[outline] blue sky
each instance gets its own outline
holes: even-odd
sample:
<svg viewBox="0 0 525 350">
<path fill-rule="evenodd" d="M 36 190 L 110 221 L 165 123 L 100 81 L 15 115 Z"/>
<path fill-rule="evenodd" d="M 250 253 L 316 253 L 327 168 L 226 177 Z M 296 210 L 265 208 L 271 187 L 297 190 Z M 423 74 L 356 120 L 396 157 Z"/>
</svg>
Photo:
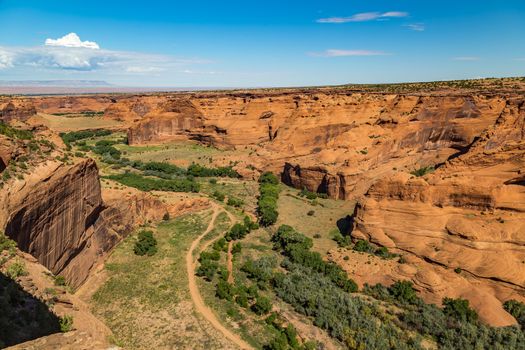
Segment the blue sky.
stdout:
<svg viewBox="0 0 525 350">
<path fill-rule="evenodd" d="M 525 76 L 525 1 L 442 0 L 338 1 L 273 1 L 110 1 L 0 0 L 0 80 L 91 79 L 126 86 L 215 87 L 289 86 L 441 80 L 501 76 Z"/>
</svg>

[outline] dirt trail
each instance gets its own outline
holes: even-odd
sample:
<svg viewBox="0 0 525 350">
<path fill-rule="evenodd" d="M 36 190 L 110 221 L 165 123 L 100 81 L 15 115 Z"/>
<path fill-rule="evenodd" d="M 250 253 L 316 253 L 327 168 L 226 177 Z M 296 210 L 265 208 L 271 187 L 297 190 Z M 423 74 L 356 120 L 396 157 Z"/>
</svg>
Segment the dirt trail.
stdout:
<svg viewBox="0 0 525 350">
<path fill-rule="evenodd" d="M 246 343 L 242 338 L 225 327 L 217 318 L 211 309 L 206 306 L 199 291 L 195 274 L 195 261 L 193 257 L 194 252 L 203 238 L 213 229 L 216 218 L 222 210 L 217 205 L 212 204 L 214 211 L 210 222 L 206 230 L 192 242 L 191 246 L 186 255 L 186 263 L 189 285 L 190 294 L 196 310 L 200 314 L 216 329 L 220 332 L 233 343 L 242 349 L 253 349 L 253 347 Z M 200 251 L 204 250 L 214 240 L 210 240 Z M 231 214 L 226 211 L 230 219 L 236 220 Z"/>
<path fill-rule="evenodd" d="M 232 284 L 234 283 L 233 272 L 233 260 L 232 253 L 233 241 L 230 241 L 228 245 L 227 254 L 227 261 L 228 279 L 228 283 Z"/>
</svg>

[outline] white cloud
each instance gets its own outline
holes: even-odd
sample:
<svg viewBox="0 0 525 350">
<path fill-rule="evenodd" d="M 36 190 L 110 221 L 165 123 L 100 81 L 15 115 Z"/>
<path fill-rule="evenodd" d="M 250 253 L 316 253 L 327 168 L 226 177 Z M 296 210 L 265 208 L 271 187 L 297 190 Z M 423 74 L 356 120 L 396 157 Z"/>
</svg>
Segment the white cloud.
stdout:
<svg viewBox="0 0 525 350">
<path fill-rule="evenodd" d="M 166 55 L 160 55 L 121 51 L 116 51 L 100 49 L 97 43 L 81 40 L 74 32 L 57 39 L 47 39 L 44 46 L 28 47 L 0 47 L 0 70 L 14 69 L 20 67 L 27 67 L 51 70 L 76 71 L 101 71 L 105 70 L 112 74 L 142 74 L 159 72 L 187 65 L 209 63 L 209 61 L 194 59 L 181 59 Z"/>
<path fill-rule="evenodd" d="M 360 22 L 376 20 L 383 20 L 393 18 L 398 18 L 407 17 L 410 15 L 406 12 L 394 11 L 388 12 L 372 12 L 360 13 L 347 17 L 331 17 L 318 19 L 316 22 L 321 23 L 334 23 L 338 24 L 341 23 L 356 22 Z"/>
<path fill-rule="evenodd" d="M 411 24 L 408 24 L 404 26 L 414 31 L 423 31 L 425 30 L 425 26 L 424 23 L 415 23 Z"/>
<path fill-rule="evenodd" d="M 389 54 L 381 51 L 361 50 L 350 50 L 334 49 L 330 49 L 322 52 L 313 52 L 308 54 L 316 57 L 337 57 L 358 56 L 378 56 L 387 55 Z"/>
<path fill-rule="evenodd" d="M 133 73 L 147 73 L 158 72 L 163 71 L 163 69 L 158 67 L 144 66 L 130 66 L 126 68 L 126 72 Z"/>
<path fill-rule="evenodd" d="M 460 56 L 458 57 L 454 57 L 453 60 L 458 61 L 477 61 L 481 58 L 474 56 Z"/>
<path fill-rule="evenodd" d="M 89 41 L 81 41 L 78 35 L 72 32 L 60 38 L 56 39 L 51 39 L 49 38 L 45 40 L 45 46 L 53 46 L 66 47 L 77 48 L 100 49 L 99 45 L 95 42 Z"/>
</svg>

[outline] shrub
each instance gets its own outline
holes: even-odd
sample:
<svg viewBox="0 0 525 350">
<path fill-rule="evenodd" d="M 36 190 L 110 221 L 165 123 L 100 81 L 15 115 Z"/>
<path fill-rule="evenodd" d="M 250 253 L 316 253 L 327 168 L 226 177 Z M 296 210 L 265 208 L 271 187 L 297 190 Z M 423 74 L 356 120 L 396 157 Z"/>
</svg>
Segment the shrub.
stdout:
<svg viewBox="0 0 525 350">
<path fill-rule="evenodd" d="M 13 280 L 21 276 L 25 276 L 28 275 L 24 262 L 20 260 L 17 260 L 10 264 L 6 270 L 6 275 Z"/>
<path fill-rule="evenodd" d="M 508 312 L 516 319 L 523 329 L 525 329 L 525 304 L 521 302 L 514 300 L 506 300 L 503 305 L 504 309 Z"/>
<path fill-rule="evenodd" d="M 212 178 L 210 180 L 209 178 L 209 183 L 213 185 L 217 184 L 217 179 L 213 178 Z"/>
<path fill-rule="evenodd" d="M 59 275 L 58 275 L 54 277 L 54 284 L 57 286 L 64 286 L 66 285 L 66 281 L 64 277 Z"/>
<path fill-rule="evenodd" d="M 134 253 L 141 256 L 146 255 L 150 256 L 154 255 L 157 251 L 157 242 L 153 235 L 153 231 L 140 231 L 138 234 L 138 239 L 135 244 L 134 249 Z"/>
<path fill-rule="evenodd" d="M 218 251 L 214 250 L 211 252 L 201 252 L 198 261 L 201 262 L 207 260 L 211 260 L 216 261 L 220 260 L 220 254 Z"/>
<path fill-rule="evenodd" d="M 162 220 L 164 221 L 168 221 L 170 220 L 170 216 L 169 212 L 166 212 L 163 216 Z"/>
<path fill-rule="evenodd" d="M 232 248 L 232 254 L 237 254 L 241 252 L 242 248 L 241 244 L 242 243 L 238 242 L 234 244 Z"/>
<path fill-rule="evenodd" d="M 212 197 L 219 201 L 219 202 L 223 202 L 225 198 L 225 194 L 217 190 L 212 193 Z"/>
<path fill-rule="evenodd" d="M 229 205 L 235 207 L 241 207 L 244 205 L 244 201 L 241 199 L 230 196 L 229 196 L 227 201 L 227 205 Z"/>
<path fill-rule="evenodd" d="M 72 330 L 73 330 L 73 316 L 69 315 L 64 315 L 62 318 L 61 316 L 59 320 L 60 328 L 61 332 L 68 332 Z"/>
<path fill-rule="evenodd" d="M 443 298 L 443 304 L 444 308 L 443 311 L 447 316 L 452 317 L 460 321 L 472 323 L 477 321 L 478 317 L 477 313 L 469 307 L 469 301 L 461 298 L 456 299 L 448 298 Z"/>
<path fill-rule="evenodd" d="M 269 172 L 264 172 L 259 178 L 259 183 L 265 183 L 274 185 L 278 185 L 279 184 L 279 180 L 278 179 L 273 173 Z"/>
<path fill-rule="evenodd" d="M 199 267 L 198 267 L 196 271 L 196 275 L 200 277 L 204 277 L 206 280 L 211 281 L 213 278 L 218 268 L 218 266 L 217 262 L 210 260 L 202 260 Z"/>
<path fill-rule="evenodd" d="M 398 301 L 410 304 L 417 302 L 419 298 L 418 298 L 414 289 L 413 288 L 413 282 L 406 280 L 401 281 L 397 281 L 388 288 L 390 295 L 394 297 Z"/>
<path fill-rule="evenodd" d="M 308 217 L 309 216 L 313 216 L 315 213 L 315 211 L 313 210 L 311 210 L 307 212 Z"/>
<path fill-rule="evenodd" d="M 368 241 L 362 240 L 358 240 L 355 244 L 353 248 L 353 250 L 360 252 L 369 252 L 367 253 L 373 252 L 373 248 L 370 245 Z"/>
<path fill-rule="evenodd" d="M 271 311 L 272 307 L 271 301 L 267 298 L 262 296 L 259 296 L 256 300 L 256 302 L 251 306 L 252 311 L 258 315 L 262 315 L 266 314 Z"/>
<path fill-rule="evenodd" d="M 427 167 L 422 167 L 418 169 L 411 172 L 411 174 L 417 177 L 420 177 L 432 172 L 435 170 L 433 166 L 425 166 Z"/>
<path fill-rule="evenodd" d="M 8 251 L 10 255 L 14 255 L 15 254 L 17 245 L 16 242 L 11 239 L 4 234 L 4 233 L 0 231 L 0 253 L 4 251 Z"/>
<path fill-rule="evenodd" d="M 226 251 L 227 246 L 227 242 L 225 238 L 223 237 L 221 237 L 221 238 L 214 242 L 212 248 L 217 251 Z"/>
<path fill-rule="evenodd" d="M 229 283 L 223 280 L 219 280 L 216 286 L 216 294 L 220 299 L 233 300 L 234 292 L 234 287 Z"/>
</svg>

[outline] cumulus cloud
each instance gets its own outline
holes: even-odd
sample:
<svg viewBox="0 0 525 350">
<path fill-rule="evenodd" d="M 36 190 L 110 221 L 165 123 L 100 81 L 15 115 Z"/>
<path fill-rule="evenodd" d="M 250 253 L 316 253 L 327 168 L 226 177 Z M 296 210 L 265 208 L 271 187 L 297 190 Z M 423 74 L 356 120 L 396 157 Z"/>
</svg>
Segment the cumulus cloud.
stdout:
<svg viewBox="0 0 525 350">
<path fill-rule="evenodd" d="M 404 25 L 411 30 L 416 31 L 424 31 L 425 29 L 425 27 L 424 23 L 415 23 L 411 24 Z"/>
<path fill-rule="evenodd" d="M 316 22 L 321 23 L 334 23 L 336 24 L 352 22 L 361 22 L 377 20 L 384 20 L 392 18 L 397 18 L 408 17 L 410 13 L 398 11 L 390 11 L 388 12 L 374 12 L 358 13 L 351 16 L 345 17 L 331 17 L 318 19 Z"/>
<path fill-rule="evenodd" d="M 454 57 L 453 60 L 458 61 L 477 61 L 481 58 L 474 56 L 457 56 L 459 57 Z"/>
<path fill-rule="evenodd" d="M 209 61 L 188 59 L 181 59 L 167 55 L 159 55 L 134 52 L 106 50 L 100 48 L 97 43 L 89 41 L 82 41 L 74 32 L 57 39 L 47 39 L 44 46 L 28 47 L 0 47 L 0 69 L 3 70 L 21 67 L 27 67 L 51 70 L 88 71 L 100 71 L 105 70 L 112 74 L 122 73 L 127 74 L 142 74 L 159 72 L 187 65 L 209 63 Z"/>
<path fill-rule="evenodd" d="M 75 33 L 72 32 L 60 38 L 56 39 L 51 39 L 49 38 L 45 40 L 45 46 L 53 46 L 66 47 L 77 48 L 100 49 L 99 45 L 95 42 L 89 41 L 81 41 L 79 36 Z"/>
<path fill-rule="evenodd" d="M 319 57 L 335 57 L 356 56 L 374 56 L 389 55 L 382 51 L 360 50 L 350 50 L 334 49 L 330 49 L 322 52 L 312 52 L 308 55 Z"/>
</svg>

